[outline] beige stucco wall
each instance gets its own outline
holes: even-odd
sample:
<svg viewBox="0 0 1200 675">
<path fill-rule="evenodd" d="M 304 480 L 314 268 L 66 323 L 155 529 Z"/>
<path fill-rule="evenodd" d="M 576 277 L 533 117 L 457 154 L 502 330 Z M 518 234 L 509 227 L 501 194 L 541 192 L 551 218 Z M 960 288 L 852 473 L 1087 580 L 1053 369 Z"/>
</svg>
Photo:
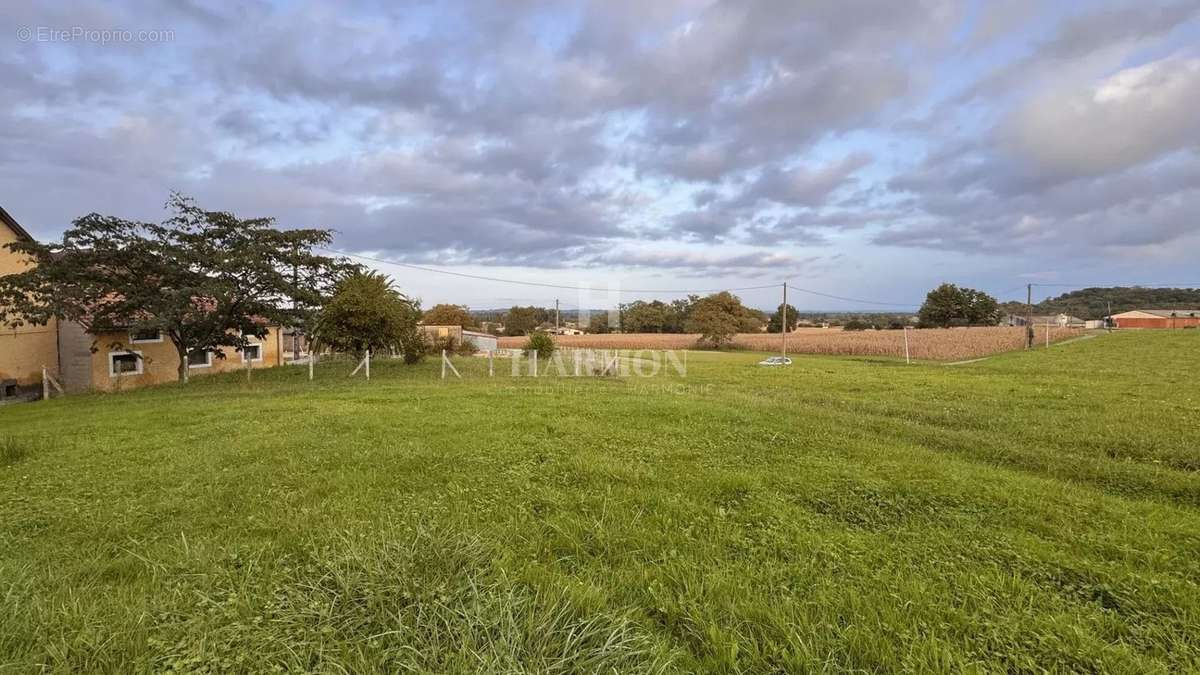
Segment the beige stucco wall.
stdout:
<svg viewBox="0 0 1200 675">
<path fill-rule="evenodd" d="M 105 391 L 115 391 L 162 383 L 177 381 L 179 360 L 174 345 L 163 335 L 161 342 L 131 342 L 128 334 L 121 332 L 93 336 L 95 349 L 91 361 L 91 389 Z M 189 369 L 189 379 L 214 373 L 245 370 L 245 363 L 236 349 L 224 348 L 224 359 L 213 356 L 209 367 L 193 367 Z M 279 329 L 270 327 L 267 335 L 260 341 L 262 348 L 262 359 L 251 363 L 252 368 L 257 369 L 273 367 L 282 364 L 281 337 Z M 142 373 L 111 376 L 109 364 L 110 353 L 127 351 L 140 352 L 142 359 Z"/>
<path fill-rule="evenodd" d="M 43 364 L 56 374 L 58 366 L 56 325 L 52 322 L 45 326 L 23 326 L 15 330 L 0 326 L 0 380 L 15 379 L 21 384 L 32 384 L 41 382 L 41 369 Z M 16 233 L 0 222 L 0 276 L 21 272 L 28 268 L 28 260 L 7 249 L 4 245 L 17 241 Z"/>
</svg>

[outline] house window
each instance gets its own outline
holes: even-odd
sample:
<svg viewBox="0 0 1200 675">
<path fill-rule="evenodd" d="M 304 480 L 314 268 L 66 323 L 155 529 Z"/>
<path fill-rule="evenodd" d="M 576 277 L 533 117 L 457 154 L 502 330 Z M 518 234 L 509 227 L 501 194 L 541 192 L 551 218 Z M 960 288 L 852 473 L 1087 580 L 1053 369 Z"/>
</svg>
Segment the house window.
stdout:
<svg viewBox="0 0 1200 675">
<path fill-rule="evenodd" d="M 242 351 L 242 355 L 243 361 L 249 361 L 256 362 L 262 360 L 262 345 L 254 344 L 245 347 Z"/>
<path fill-rule="evenodd" d="M 130 342 L 135 344 L 144 343 L 161 343 L 163 339 L 161 332 L 156 329 L 149 329 L 138 331 L 130 331 L 129 336 Z"/>
<path fill-rule="evenodd" d="M 140 352 L 109 352 L 109 369 L 110 377 L 117 377 L 127 375 L 139 375 L 143 373 L 143 360 Z"/>
<path fill-rule="evenodd" d="M 208 350 L 193 350 L 188 353 L 188 364 L 189 368 L 202 368 L 211 367 L 212 363 L 212 352 Z"/>
</svg>

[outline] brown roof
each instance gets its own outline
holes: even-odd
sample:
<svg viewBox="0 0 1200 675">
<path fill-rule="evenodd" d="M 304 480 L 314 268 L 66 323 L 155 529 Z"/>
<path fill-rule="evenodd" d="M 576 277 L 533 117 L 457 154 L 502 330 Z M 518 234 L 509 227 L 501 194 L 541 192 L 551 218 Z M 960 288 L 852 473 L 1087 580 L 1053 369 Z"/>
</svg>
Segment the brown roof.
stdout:
<svg viewBox="0 0 1200 675">
<path fill-rule="evenodd" d="M 0 206 L 0 221 L 9 227 L 18 237 L 29 241 L 33 241 L 33 237 L 25 230 Z"/>
<path fill-rule="evenodd" d="M 1116 314 L 1112 318 L 1138 318 L 1133 316 L 1138 314 L 1149 315 L 1160 318 L 1183 317 L 1187 317 L 1200 316 L 1200 309 L 1138 309 Z"/>
</svg>

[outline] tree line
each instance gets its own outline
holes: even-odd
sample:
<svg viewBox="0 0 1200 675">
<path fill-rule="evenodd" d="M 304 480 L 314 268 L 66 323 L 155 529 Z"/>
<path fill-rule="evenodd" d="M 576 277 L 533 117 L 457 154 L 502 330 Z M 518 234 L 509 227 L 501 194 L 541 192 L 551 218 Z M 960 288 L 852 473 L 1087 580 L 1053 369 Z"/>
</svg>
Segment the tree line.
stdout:
<svg viewBox="0 0 1200 675">
<path fill-rule="evenodd" d="M 1135 286 L 1131 287 L 1089 287 L 1064 293 L 1033 304 L 1032 313 L 1038 315 L 1065 313 L 1086 320 L 1098 320 L 1110 315 L 1138 309 L 1200 309 L 1200 288 L 1151 288 Z M 1023 316 L 1027 311 L 1025 303 L 1015 301 L 1002 303 L 1002 311 Z"/>
</svg>

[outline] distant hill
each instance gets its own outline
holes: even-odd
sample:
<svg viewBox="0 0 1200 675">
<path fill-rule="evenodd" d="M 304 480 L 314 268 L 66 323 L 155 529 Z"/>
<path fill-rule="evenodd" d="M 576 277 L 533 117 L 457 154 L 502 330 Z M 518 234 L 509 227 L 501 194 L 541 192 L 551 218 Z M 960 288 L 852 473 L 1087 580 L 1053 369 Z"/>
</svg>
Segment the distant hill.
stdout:
<svg viewBox="0 0 1200 675">
<path fill-rule="evenodd" d="M 1111 287 L 1093 287 L 1073 291 L 1035 303 L 1032 310 L 1036 316 L 1061 312 L 1085 319 L 1100 319 L 1109 314 L 1111 308 L 1113 314 L 1136 309 L 1191 309 L 1200 308 L 1200 289 L 1179 288 Z M 1021 301 L 1003 302 L 1000 309 L 1005 313 L 1024 314 L 1027 308 Z"/>
</svg>

